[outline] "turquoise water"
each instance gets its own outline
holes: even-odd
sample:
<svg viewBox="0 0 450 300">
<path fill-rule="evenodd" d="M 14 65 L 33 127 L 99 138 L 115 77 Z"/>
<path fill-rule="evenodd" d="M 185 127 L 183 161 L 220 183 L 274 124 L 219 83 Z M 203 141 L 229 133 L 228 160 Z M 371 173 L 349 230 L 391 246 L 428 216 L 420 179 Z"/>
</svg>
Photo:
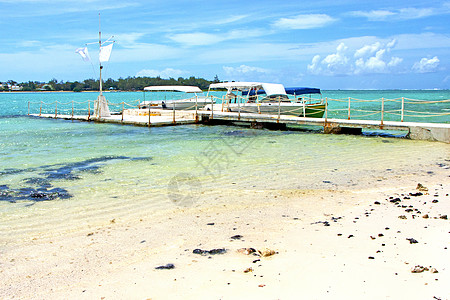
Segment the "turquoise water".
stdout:
<svg viewBox="0 0 450 300">
<path fill-rule="evenodd" d="M 50 103 L 56 101 L 65 102 L 95 100 L 97 93 L 0 93 L 0 243 L 10 243 L 11 239 L 52 230 L 71 231 L 107 221 L 114 218 L 157 214 L 179 207 L 215 205 L 221 195 L 234 201 L 254 201 L 240 196 L 245 191 L 265 192 L 270 190 L 309 189 L 336 189 L 370 182 L 375 177 L 409 173 L 439 163 L 445 163 L 450 157 L 448 144 L 377 137 L 326 135 L 311 133 L 256 130 L 231 126 L 213 126 L 193 125 L 152 128 L 33 118 L 27 116 L 28 101 Z M 371 91 L 324 92 L 324 97 L 379 98 L 379 93 Z M 448 99 L 448 91 L 408 91 L 408 97 L 422 99 Z M 143 100 L 142 93 L 122 93 L 106 93 L 108 100 L 116 103 Z M 399 94 L 405 95 L 404 90 L 383 95 L 391 98 Z"/>
</svg>

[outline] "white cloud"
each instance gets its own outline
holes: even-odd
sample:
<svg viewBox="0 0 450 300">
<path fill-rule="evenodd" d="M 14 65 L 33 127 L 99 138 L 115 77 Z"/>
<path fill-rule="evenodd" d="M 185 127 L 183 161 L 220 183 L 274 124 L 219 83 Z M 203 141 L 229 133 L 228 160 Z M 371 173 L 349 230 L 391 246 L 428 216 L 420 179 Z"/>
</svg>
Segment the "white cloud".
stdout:
<svg viewBox="0 0 450 300">
<path fill-rule="evenodd" d="M 370 11 L 354 11 L 350 13 L 351 15 L 361 17 L 365 17 L 369 20 L 374 21 L 386 20 L 388 18 L 395 15 L 395 13 L 390 11 L 384 10 L 374 10 Z"/>
<path fill-rule="evenodd" d="M 284 29 L 310 29 L 324 27 L 336 21 L 336 19 L 329 16 L 325 14 L 303 14 L 290 18 L 280 18 L 279 20 L 275 21 L 273 25 L 276 27 Z"/>
<path fill-rule="evenodd" d="M 127 33 L 118 35 L 115 37 L 116 41 L 122 45 L 123 47 L 127 47 L 133 45 L 141 38 L 145 35 L 145 33 L 133 32 L 131 33 Z"/>
<path fill-rule="evenodd" d="M 222 33 L 213 34 L 200 32 L 188 33 L 177 34 L 169 35 L 169 38 L 176 42 L 177 42 L 186 46 L 201 46 L 215 44 L 223 41 L 239 39 L 246 39 L 259 36 L 266 35 L 267 31 L 260 30 L 256 29 L 257 30 L 233 30 L 228 32 Z"/>
<path fill-rule="evenodd" d="M 379 42 L 377 42 L 371 45 L 366 45 L 359 49 L 355 52 L 354 57 L 357 58 L 364 57 L 368 55 L 371 55 L 380 49 L 381 45 L 381 43 Z"/>
<path fill-rule="evenodd" d="M 434 9 L 432 8 L 423 8 L 419 9 L 415 8 L 403 8 L 398 11 L 398 15 L 400 19 L 407 20 L 423 18 L 431 16 L 436 14 Z"/>
<path fill-rule="evenodd" d="M 427 58 L 423 58 L 418 62 L 417 62 L 413 65 L 412 70 L 418 73 L 429 73 L 437 71 L 440 61 L 437 56 L 432 57 L 431 59 Z"/>
<path fill-rule="evenodd" d="M 336 53 L 331 54 L 327 55 L 321 62 L 319 55 L 314 56 L 311 64 L 307 66 L 310 73 L 318 75 L 318 74 L 329 75 L 345 75 L 351 73 L 351 66 L 349 63 L 349 59 L 346 54 L 348 47 L 344 43 L 340 43 L 336 49 Z"/>
<path fill-rule="evenodd" d="M 139 77 L 155 77 L 159 76 L 162 78 L 177 78 L 183 75 L 189 73 L 186 71 L 169 68 L 165 69 L 160 71 L 161 70 L 144 69 L 138 72 L 137 72 L 136 76 Z"/>
<path fill-rule="evenodd" d="M 245 65 L 241 65 L 238 67 L 232 67 L 224 66 L 223 69 L 227 75 L 247 74 L 256 73 L 269 73 L 269 71 L 263 68 L 258 67 L 254 67 Z"/>
<path fill-rule="evenodd" d="M 396 43 L 397 41 L 393 40 L 384 44 L 379 41 L 369 44 L 367 44 L 355 50 L 354 51 L 353 56 L 346 45 L 342 41 L 338 46 L 335 53 L 327 55 L 322 61 L 320 55 L 315 55 L 310 63 L 307 67 L 308 71 L 312 74 L 318 75 L 339 76 L 345 75 L 360 74 L 386 73 L 395 72 L 397 67 L 402 63 L 403 59 L 398 57 L 389 57 L 389 53 Z"/>
<path fill-rule="evenodd" d="M 224 38 L 218 35 L 199 32 L 194 32 L 196 33 L 187 33 L 170 35 L 169 38 L 181 44 L 183 44 L 189 46 L 199 46 L 213 44 L 220 42 L 224 40 Z"/>
<path fill-rule="evenodd" d="M 349 14 L 358 17 L 364 17 L 371 21 L 386 21 L 407 20 L 418 19 L 427 17 L 435 15 L 441 13 L 440 11 L 433 8 L 402 8 L 397 10 L 382 10 L 360 11 L 354 11 Z"/>
<path fill-rule="evenodd" d="M 389 63 L 388 62 L 388 67 L 395 67 L 399 65 L 399 64 L 403 62 L 403 59 L 398 57 L 392 57 Z"/>
</svg>

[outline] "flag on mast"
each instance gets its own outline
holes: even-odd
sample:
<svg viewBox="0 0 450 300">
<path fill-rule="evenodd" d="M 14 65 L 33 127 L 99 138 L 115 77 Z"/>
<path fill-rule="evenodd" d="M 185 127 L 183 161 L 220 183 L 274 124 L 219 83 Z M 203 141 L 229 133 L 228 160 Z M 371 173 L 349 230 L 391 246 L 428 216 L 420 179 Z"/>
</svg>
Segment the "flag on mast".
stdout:
<svg viewBox="0 0 450 300">
<path fill-rule="evenodd" d="M 90 61 L 90 57 L 88 52 L 88 48 L 86 47 L 83 48 L 79 48 L 74 51 L 79 54 L 82 57 L 83 61 L 87 61 L 86 62 Z"/>
<path fill-rule="evenodd" d="M 100 47 L 99 61 L 102 62 L 108 62 L 110 57 L 113 45 L 113 43 L 110 44 L 106 46 Z"/>
</svg>

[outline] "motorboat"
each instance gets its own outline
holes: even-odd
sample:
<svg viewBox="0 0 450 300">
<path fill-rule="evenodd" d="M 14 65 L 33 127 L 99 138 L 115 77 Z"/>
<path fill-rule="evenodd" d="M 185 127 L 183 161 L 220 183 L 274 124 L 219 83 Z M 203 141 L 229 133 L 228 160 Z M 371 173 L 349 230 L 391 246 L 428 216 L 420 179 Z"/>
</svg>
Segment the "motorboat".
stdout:
<svg viewBox="0 0 450 300">
<path fill-rule="evenodd" d="M 258 113 L 263 114 L 270 114 L 291 115 L 303 117 L 314 117 L 321 118 L 325 110 L 325 104 L 321 96 L 320 89 L 300 87 L 286 88 L 281 84 L 253 82 L 225 82 L 221 83 L 214 83 L 209 86 L 208 96 L 212 90 L 222 89 L 220 90 L 226 90 L 226 94 L 217 103 L 221 102 L 221 105 L 216 105 L 206 104 L 205 110 L 219 109 L 224 112 Z"/>
<path fill-rule="evenodd" d="M 211 98 L 207 98 L 199 87 L 193 86 L 149 86 L 144 88 L 144 92 L 150 92 L 155 93 L 157 99 L 153 99 L 148 101 L 144 101 L 140 103 L 140 108 L 153 108 L 173 110 L 194 110 L 203 108 L 207 104 L 212 102 Z"/>
</svg>

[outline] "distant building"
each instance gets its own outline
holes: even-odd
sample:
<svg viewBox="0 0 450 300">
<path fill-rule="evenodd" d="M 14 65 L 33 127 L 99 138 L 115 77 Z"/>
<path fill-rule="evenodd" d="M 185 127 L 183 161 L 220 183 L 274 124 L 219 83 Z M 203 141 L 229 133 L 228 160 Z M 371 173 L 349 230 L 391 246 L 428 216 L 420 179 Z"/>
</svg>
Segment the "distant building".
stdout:
<svg viewBox="0 0 450 300">
<path fill-rule="evenodd" d="M 18 91 L 22 90 L 22 86 L 16 85 L 12 85 L 8 84 L 8 87 L 10 91 Z"/>
</svg>

